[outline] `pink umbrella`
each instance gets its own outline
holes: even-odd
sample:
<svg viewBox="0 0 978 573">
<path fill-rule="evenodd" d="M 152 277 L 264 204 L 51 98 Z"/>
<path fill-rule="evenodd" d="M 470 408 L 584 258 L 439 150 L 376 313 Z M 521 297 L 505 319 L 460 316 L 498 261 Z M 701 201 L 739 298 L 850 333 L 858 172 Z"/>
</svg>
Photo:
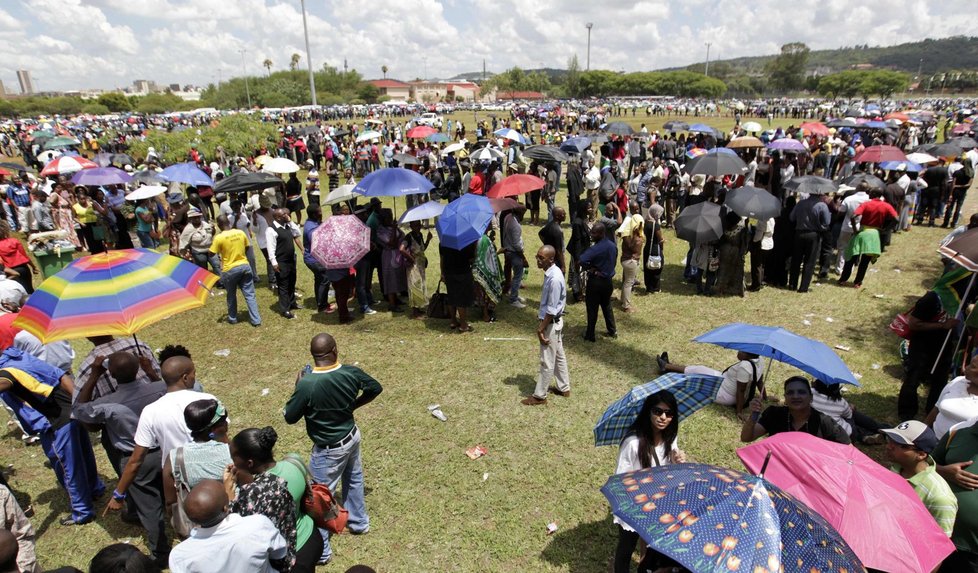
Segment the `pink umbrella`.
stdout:
<svg viewBox="0 0 978 573">
<path fill-rule="evenodd" d="M 866 567 L 888 571 L 930 572 L 955 549 L 904 477 L 880 465 L 851 445 L 842 445 L 817 438 L 805 432 L 785 432 L 736 450 L 748 471 L 755 472 L 760 470 L 768 453 L 774 452 L 763 476 L 812 508 L 836 528 Z"/>
<path fill-rule="evenodd" d="M 853 158 L 856 163 L 865 163 L 863 162 L 877 163 L 891 161 L 906 161 L 907 159 L 903 151 L 896 147 L 884 145 L 867 147 Z"/>
<path fill-rule="evenodd" d="M 311 255 L 327 269 L 342 269 L 354 266 L 370 250 L 370 229 L 365 225 L 355 215 L 335 215 L 329 217 L 317 228 L 313 232 L 312 236 Z"/>
</svg>

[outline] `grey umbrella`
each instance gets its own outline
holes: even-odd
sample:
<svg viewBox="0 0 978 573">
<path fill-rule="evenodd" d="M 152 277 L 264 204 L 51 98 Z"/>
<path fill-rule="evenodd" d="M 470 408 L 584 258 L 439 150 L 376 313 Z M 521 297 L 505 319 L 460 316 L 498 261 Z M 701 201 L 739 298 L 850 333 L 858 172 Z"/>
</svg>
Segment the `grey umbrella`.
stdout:
<svg viewBox="0 0 978 573">
<path fill-rule="evenodd" d="M 150 169 L 135 172 L 132 179 L 133 183 L 149 185 L 158 184 L 164 184 L 168 182 L 160 176 L 160 172 Z"/>
<path fill-rule="evenodd" d="M 975 140 L 969 137 L 954 137 L 946 141 L 947 143 L 956 145 L 965 151 L 978 147 L 978 141 Z"/>
<path fill-rule="evenodd" d="M 838 191 L 838 185 L 831 180 L 826 178 L 815 176 L 801 176 L 793 178 L 783 185 L 785 188 L 800 194 L 819 195 L 824 195 Z"/>
<path fill-rule="evenodd" d="M 706 243 L 717 240 L 722 234 L 721 207 L 715 203 L 707 202 L 702 202 L 684 208 L 674 222 L 677 236 L 696 245 Z"/>
<path fill-rule="evenodd" d="M 636 133 L 632 127 L 626 123 L 622 122 L 613 122 L 608 124 L 604 129 L 605 132 L 609 134 L 621 136 L 630 136 Z"/>
<path fill-rule="evenodd" d="M 938 157 L 956 157 L 960 156 L 963 150 L 960 146 L 955 143 L 949 141 L 941 144 L 931 144 L 919 146 L 914 152 L 923 152 Z"/>
<path fill-rule="evenodd" d="M 843 118 L 835 119 L 827 123 L 827 127 L 837 128 L 848 127 L 856 127 L 858 124 L 854 119 L 846 117 L 848 118 Z"/>
<path fill-rule="evenodd" d="M 843 184 L 852 187 L 857 187 L 860 183 L 865 182 L 872 188 L 884 188 L 886 184 L 883 180 L 869 173 L 858 173 L 848 177 L 842 181 Z"/>
<path fill-rule="evenodd" d="M 744 172 L 747 168 L 746 163 L 738 156 L 730 150 L 723 148 L 725 151 L 712 151 L 694 158 L 687 163 L 686 168 L 687 172 L 691 175 L 695 175 L 699 174 L 719 177 L 725 175 L 738 175 Z"/>
<path fill-rule="evenodd" d="M 674 132 L 685 131 L 689 129 L 689 124 L 685 122 L 679 121 L 669 121 L 663 124 L 663 129 L 670 132 Z"/>
<path fill-rule="evenodd" d="M 781 204 L 780 200 L 764 189 L 748 186 L 732 189 L 725 197 L 724 205 L 739 215 L 760 220 L 776 217 L 781 213 Z"/>
<path fill-rule="evenodd" d="M 535 145 L 527 147 L 522 154 L 527 158 L 548 161 L 563 162 L 570 160 L 567 154 L 556 147 L 547 145 Z"/>
<path fill-rule="evenodd" d="M 416 157 L 409 154 L 403 153 L 399 153 L 394 155 L 393 155 L 392 159 L 398 162 L 399 166 L 410 165 L 420 165 L 421 163 Z"/>
</svg>

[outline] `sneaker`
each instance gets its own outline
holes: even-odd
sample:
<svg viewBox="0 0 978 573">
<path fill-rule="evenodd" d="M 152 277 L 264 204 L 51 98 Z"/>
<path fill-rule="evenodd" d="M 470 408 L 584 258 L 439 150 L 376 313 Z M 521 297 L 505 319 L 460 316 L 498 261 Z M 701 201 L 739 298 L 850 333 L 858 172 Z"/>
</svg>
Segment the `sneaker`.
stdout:
<svg viewBox="0 0 978 573">
<path fill-rule="evenodd" d="M 369 307 L 365 307 L 362 311 L 362 314 L 367 315 L 372 315 L 377 314 L 377 311 L 368 306 Z"/>
<path fill-rule="evenodd" d="M 511 306 L 516 307 L 514 308 L 522 309 L 526 307 L 526 303 L 525 305 L 522 301 L 518 300 L 515 300 L 510 302 Z"/>
<path fill-rule="evenodd" d="M 284 312 L 286 313 L 282 313 L 283 318 L 285 318 L 291 320 L 296 318 L 294 314 L 291 312 Z"/>
</svg>

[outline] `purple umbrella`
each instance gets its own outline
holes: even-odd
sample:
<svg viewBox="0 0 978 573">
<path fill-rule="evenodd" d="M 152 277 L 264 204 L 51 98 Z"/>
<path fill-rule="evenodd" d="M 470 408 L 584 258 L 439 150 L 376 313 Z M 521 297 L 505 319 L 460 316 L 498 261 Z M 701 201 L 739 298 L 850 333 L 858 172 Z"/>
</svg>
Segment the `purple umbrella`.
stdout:
<svg viewBox="0 0 978 573">
<path fill-rule="evenodd" d="M 85 169 L 77 172 L 72 176 L 71 181 L 74 185 L 85 186 L 98 186 L 122 184 L 128 184 L 133 178 L 124 171 L 114 167 L 101 167 L 99 168 Z"/>
<path fill-rule="evenodd" d="M 352 267 L 364 256 L 370 251 L 370 229 L 354 215 L 335 215 L 329 217 L 318 227 L 312 233 L 311 255 L 327 269 L 342 269 Z"/>
<path fill-rule="evenodd" d="M 789 138 L 784 138 L 773 141 L 768 145 L 768 149 L 772 149 L 786 151 L 802 152 L 806 151 L 805 147 L 800 141 Z"/>
</svg>

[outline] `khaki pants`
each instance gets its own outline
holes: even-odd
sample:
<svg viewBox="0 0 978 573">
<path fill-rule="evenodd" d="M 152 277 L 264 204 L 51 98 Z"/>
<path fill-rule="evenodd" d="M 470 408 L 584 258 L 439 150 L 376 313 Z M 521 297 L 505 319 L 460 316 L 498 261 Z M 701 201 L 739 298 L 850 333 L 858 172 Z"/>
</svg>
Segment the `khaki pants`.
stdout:
<svg viewBox="0 0 978 573">
<path fill-rule="evenodd" d="M 557 323 L 552 323 L 544 330 L 544 336 L 550 340 L 550 345 L 540 344 L 540 372 L 534 395 L 537 399 L 546 399 L 551 379 L 556 379 L 558 390 L 565 392 L 570 390 L 570 382 L 567 362 L 563 347 L 562 332 L 564 322 L 561 318 Z"/>
<path fill-rule="evenodd" d="M 623 270 L 622 287 L 621 302 L 624 310 L 629 310 L 632 305 L 631 300 L 633 287 L 637 281 L 637 275 L 639 264 L 638 260 L 633 259 L 621 262 Z"/>
</svg>

